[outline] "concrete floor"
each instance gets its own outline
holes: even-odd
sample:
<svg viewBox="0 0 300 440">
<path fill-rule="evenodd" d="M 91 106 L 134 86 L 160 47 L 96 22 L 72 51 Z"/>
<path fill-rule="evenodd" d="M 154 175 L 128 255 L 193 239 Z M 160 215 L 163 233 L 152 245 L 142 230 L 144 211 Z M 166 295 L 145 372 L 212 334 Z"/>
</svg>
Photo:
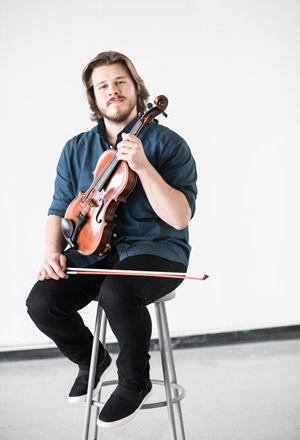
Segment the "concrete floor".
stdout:
<svg viewBox="0 0 300 440">
<path fill-rule="evenodd" d="M 182 402 L 182 406 L 186 432 L 186 440 L 300 440 L 300 340 L 265 342 L 181 350 L 174 350 L 178 380 L 187 389 L 187 396 Z M 85 404 L 67 404 L 67 396 L 78 368 L 62 357 L 57 359 L 8 362 L 0 363 L 0 440 L 81 440 L 82 428 Z M 98 439 L 163 440 L 170 440 L 166 408 L 140 411 L 135 419 L 123 427 L 99 431 Z M 159 352 L 153 352 L 151 364 L 152 378 L 161 379 L 160 358 Z M 155 391 L 151 401 L 159 399 L 164 387 L 155 386 Z M 115 379 L 115 368 L 108 379 Z M 113 388 L 105 387 L 105 394 L 111 392 Z"/>
</svg>

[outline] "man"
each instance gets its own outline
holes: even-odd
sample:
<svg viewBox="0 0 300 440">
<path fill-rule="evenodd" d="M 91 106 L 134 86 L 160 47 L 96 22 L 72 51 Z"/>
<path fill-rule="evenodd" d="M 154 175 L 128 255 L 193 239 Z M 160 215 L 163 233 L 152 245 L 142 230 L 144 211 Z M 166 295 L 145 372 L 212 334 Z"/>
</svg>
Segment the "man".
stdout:
<svg viewBox="0 0 300 440">
<path fill-rule="evenodd" d="M 28 313 L 41 331 L 53 340 L 64 355 L 79 366 L 79 372 L 69 395 L 70 403 L 80 402 L 86 399 L 92 340 L 92 335 L 77 312 L 99 296 L 99 301 L 105 311 L 111 327 L 119 343 L 120 351 L 117 361 L 118 386 L 99 414 L 98 425 L 104 427 L 120 426 L 133 418 L 144 401 L 150 396 L 152 387 L 149 375 L 149 347 L 151 335 L 151 320 L 146 306 L 175 289 L 180 284 L 180 280 L 167 278 L 83 275 L 77 277 L 67 276 L 65 270 L 67 264 L 79 267 L 109 268 L 185 272 L 188 264 L 190 250 L 187 225 L 195 210 L 196 186 L 196 167 L 190 151 L 185 141 L 174 132 L 160 125 L 152 124 L 143 128 L 138 138 L 129 132 L 145 109 L 149 94 L 131 61 L 120 53 L 110 51 L 101 53 L 90 62 L 83 71 L 83 79 L 92 113 L 91 119 L 99 123 L 89 131 L 73 138 L 65 145 L 58 163 L 54 197 L 48 213 L 45 260 L 38 273 L 38 279 L 27 300 Z M 124 204 L 120 204 L 116 212 L 116 224 L 111 243 L 113 248 L 101 256 L 84 256 L 72 248 L 65 250 L 66 243 L 61 231 L 61 221 L 69 204 L 80 192 L 88 190 L 93 179 L 92 173 L 101 153 L 110 148 L 117 148 L 117 158 L 126 162 L 137 175 L 137 185 Z M 111 357 L 100 343 L 94 393 L 98 391 L 105 376 L 112 367 Z"/>
</svg>

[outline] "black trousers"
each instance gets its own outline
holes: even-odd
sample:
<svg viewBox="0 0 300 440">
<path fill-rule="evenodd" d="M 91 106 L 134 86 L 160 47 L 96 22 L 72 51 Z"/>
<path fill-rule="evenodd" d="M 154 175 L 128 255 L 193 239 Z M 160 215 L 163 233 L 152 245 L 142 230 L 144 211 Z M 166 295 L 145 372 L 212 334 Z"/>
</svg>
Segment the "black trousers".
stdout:
<svg viewBox="0 0 300 440">
<path fill-rule="evenodd" d="M 27 300 L 28 313 L 38 328 L 46 335 L 53 340 L 62 353 L 81 368 L 89 368 L 93 338 L 90 331 L 85 325 L 78 311 L 83 308 L 93 300 L 99 298 L 100 303 L 104 310 L 112 330 L 118 341 L 120 350 L 117 362 L 119 383 L 125 386 L 138 389 L 149 380 L 149 349 L 152 327 L 150 315 L 146 306 L 175 289 L 183 281 L 179 279 L 128 276 L 70 275 L 68 279 L 38 281 L 32 289 Z M 187 268 L 182 264 L 152 255 L 142 255 L 129 257 L 119 262 L 117 250 L 113 250 L 105 259 L 90 267 L 141 270 L 151 270 L 185 272 Z M 99 352 L 99 361 L 104 355 L 104 348 L 100 343 Z"/>
</svg>

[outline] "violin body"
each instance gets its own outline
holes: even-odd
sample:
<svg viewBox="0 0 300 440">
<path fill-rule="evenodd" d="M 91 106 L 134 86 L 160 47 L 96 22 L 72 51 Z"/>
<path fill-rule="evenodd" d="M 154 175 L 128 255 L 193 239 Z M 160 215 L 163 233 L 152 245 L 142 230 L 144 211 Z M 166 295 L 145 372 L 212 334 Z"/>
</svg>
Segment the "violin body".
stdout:
<svg viewBox="0 0 300 440">
<path fill-rule="evenodd" d="M 68 244 L 80 253 L 84 255 L 101 255 L 111 248 L 110 241 L 113 229 L 116 226 L 114 222 L 115 212 L 120 202 L 125 202 L 127 198 L 133 190 L 136 184 L 137 176 L 135 172 L 131 170 L 126 161 L 119 161 L 116 156 L 116 150 L 111 149 L 104 152 L 100 157 L 93 173 L 94 177 L 93 183 L 85 193 L 81 192 L 70 204 L 67 209 L 61 224 L 63 234 Z M 153 102 L 157 105 L 148 104 L 148 109 L 136 123 L 130 132 L 137 136 L 140 131 L 145 125 L 149 125 L 153 122 L 159 122 L 154 118 L 161 114 L 167 116 L 164 111 L 168 104 L 168 99 L 163 95 L 159 95 Z"/>
<path fill-rule="evenodd" d="M 105 186 L 99 192 L 95 187 L 94 183 L 98 176 L 107 165 L 115 154 L 115 150 L 106 150 L 100 157 L 94 172 L 94 181 L 89 190 L 85 193 L 80 192 L 78 196 L 71 202 L 66 211 L 65 218 L 72 220 L 76 218 L 79 212 L 84 213 L 85 217 L 84 227 L 81 228 L 76 238 L 76 248 L 78 252 L 84 255 L 90 255 L 92 254 L 101 255 L 110 248 L 110 241 L 113 230 L 115 226 L 114 220 L 115 216 L 115 212 L 120 202 L 124 202 L 135 187 L 137 179 L 136 173 L 132 171 L 126 161 L 120 161 Z M 87 198 L 86 193 L 89 193 Z"/>
</svg>

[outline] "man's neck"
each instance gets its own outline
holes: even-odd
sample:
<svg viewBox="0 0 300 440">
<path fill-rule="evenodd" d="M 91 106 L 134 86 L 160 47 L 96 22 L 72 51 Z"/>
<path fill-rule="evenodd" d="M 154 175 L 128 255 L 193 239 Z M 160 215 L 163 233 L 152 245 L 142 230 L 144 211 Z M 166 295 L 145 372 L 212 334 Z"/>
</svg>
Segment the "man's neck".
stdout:
<svg viewBox="0 0 300 440">
<path fill-rule="evenodd" d="M 105 118 L 104 117 L 104 121 L 106 132 L 106 136 L 108 141 L 111 145 L 115 146 L 117 139 L 118 134 L 131 122 L 134 120 L 137 115 L 136 113 L 134 116 L 130 115 L 130 117 L 125 121 L 119 123 L 117 122 L 111 121 Z"/>
</svg>

